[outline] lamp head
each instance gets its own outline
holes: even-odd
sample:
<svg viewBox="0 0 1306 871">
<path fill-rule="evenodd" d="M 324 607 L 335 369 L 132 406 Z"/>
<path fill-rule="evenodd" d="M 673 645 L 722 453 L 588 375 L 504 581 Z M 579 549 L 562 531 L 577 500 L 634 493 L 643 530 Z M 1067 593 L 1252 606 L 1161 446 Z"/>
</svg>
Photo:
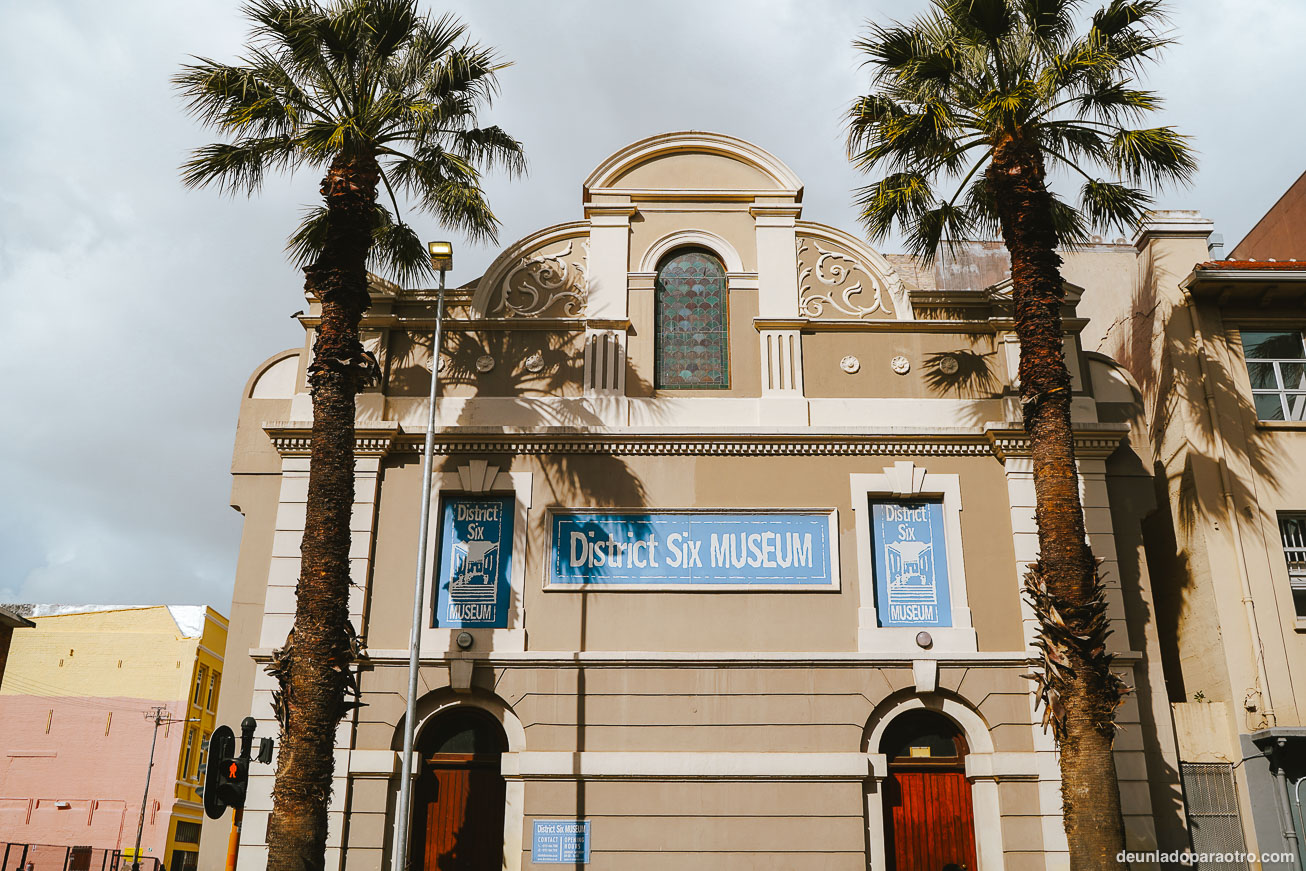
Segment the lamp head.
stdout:
<svg viewBox="0 0 1306 871">
<path fill-rule="evenodd" d="M 446 241 L 434 241 L 428 243 L 428 250 L 433 268 L 442 272 L 452 269 L 453 261 L 453 248 L 451 243 Z"/>
</svg>

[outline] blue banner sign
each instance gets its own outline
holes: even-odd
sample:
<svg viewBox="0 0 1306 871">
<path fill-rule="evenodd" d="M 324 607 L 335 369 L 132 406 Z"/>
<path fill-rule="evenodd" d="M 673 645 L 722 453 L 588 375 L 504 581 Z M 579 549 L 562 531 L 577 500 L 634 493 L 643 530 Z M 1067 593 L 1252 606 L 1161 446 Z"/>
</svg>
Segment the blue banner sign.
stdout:
<svg viewBox="0 0 1306 871">
<path fill-rule="evenodd" d="M 753 589 L 837 590 L 836 517 L 834 511 L 790 511 L 714 512 L 681 510 L 677 511 L 611 512 L 554 511 L 551 523 L 551 554 L 548 585 L 552 587 L 586 587 L 644 589 L 699 587 Z"/>
<path fill-rule="evenodd" d="M 951 626 L 949 579 L 942 504 L 935 502 L 873 501 L 872 506 L 873 539 L 878 620 L 880 626 Z"/>
<path fill-rule="evenodd" d="M 506 628 L 510 601 L 510 575 L 512 554 L 514 495 L 483 497 L 449 497 L 444 500 L 440 542 L 436 625 L 440 627 L 463 628 Z"/>
<path fill-rule="evenodd" d="M 534 820 L 533 827 L 531 861 L 536 864 L 586 864 L 590 862 L 590 820 Z"/>
</svg>

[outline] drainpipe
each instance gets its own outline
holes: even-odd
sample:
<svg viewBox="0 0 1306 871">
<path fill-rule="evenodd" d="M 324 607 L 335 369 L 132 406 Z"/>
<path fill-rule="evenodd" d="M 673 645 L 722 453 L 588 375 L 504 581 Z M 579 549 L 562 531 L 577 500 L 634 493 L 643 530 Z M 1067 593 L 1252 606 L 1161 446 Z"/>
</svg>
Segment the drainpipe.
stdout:
<svg viewBox="0 0 1306 871">
<path fill-rule="evenodd" d="M 1245 619 L 1252 651 L 1256 682 L 1254 693 L 1258 698 L 1257 705 L 1265 718 L 1265 728 L 1272 728 L 1277 724 L 1269 689 L 1263 649 L 1250 582 L 1245 550 L 1234 496 L 1232 476 L 1228 466 L 1225 443 L 1221 429 L 1207 364 L 1207 352 L 1203 335 L 1198 323 L 1195 302 L 1189 292 L 1186 279 L 1180 286 L 1191 333 L 1195 339 L 1197 359 L 1215 456 L 1220 473 L 1222 494 L 1231 529 Z"/>
</svg>

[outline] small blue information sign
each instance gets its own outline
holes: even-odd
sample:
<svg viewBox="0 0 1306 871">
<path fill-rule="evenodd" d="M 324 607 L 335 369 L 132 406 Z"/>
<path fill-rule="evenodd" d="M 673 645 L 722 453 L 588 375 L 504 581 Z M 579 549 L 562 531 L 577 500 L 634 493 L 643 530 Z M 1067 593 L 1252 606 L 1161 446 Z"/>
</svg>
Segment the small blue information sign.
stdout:
<svg viewBox="0 0 1306 871">
<path fill-rule="evenodd" d="M 942 504 L 938 502 L 872 501 L 872 515 L 875 577 L 878 622 L 880 626 L 951 626 L 949 577 Z"/>
<path fill-rule="evenodd" d="M 546 583 L 551 587 L 588 587 L 606 589 L 683 589 L 687 587 L 754 589 L 835 590 L 839 589 L 836 514 L 832 511 L 670 511 L 600 512 L 557 510 L 552 513 L 550 565 Z"/>
<path fill-rule="evenodd" d="M 536 864 L 586 864 L 590 862 L 590 820 L 535 820 L 533 824 L 532 853 L 531 861 Z"/>
<path fill-rule="evenodd" d="M 440 541 L 436 626 L 455 628 L 506 628 L 510 601 L 510 576 L 512 552 L 514 495 L 482 497 L 449 497 L 444 500 Z"/>
</svg>

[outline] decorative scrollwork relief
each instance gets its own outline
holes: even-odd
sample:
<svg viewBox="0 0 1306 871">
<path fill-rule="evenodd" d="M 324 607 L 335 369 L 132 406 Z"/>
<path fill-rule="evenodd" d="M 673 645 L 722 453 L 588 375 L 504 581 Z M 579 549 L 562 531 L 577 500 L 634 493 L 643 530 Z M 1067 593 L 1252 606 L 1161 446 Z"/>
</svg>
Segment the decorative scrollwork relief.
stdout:
<svg viewBox="0 0 1306 871">
<path fill-rule="evenodd" d="M 842 251 L 824 248 L 819 241 L 800 236 L 797 240 L 797 260 L 799 272 L 800 300 L 800 315 L 811 318 L 849 316 L 861 319 L 878 312 L 887 315 L 893 315 L 894 287 L 886 288 L 883 282 L 868 270 L 860 260 Z"/>
<path fill-rule="evenodd" d="M 570 239 L 563 250 L 522 259 L 505 277 L 488 312 L 491 316 L 508 318 L 541 316 L 578 317 L 583 315 L 587 297 L 586 267 L 588 256 L 588 240 L 582 242 L 577 257 L 573 257 L 576 240 Z"/>
</svg>

